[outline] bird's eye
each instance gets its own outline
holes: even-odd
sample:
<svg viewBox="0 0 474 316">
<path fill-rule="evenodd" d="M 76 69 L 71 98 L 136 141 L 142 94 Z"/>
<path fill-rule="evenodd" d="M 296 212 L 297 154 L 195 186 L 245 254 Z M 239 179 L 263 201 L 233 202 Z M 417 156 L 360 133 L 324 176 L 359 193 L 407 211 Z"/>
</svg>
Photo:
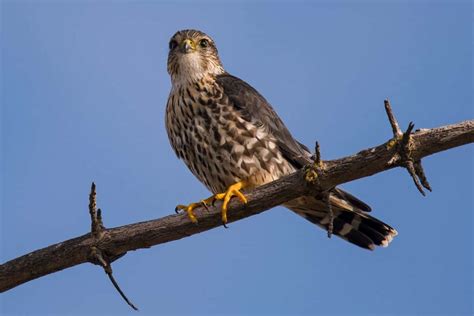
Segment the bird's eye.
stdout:
<svg viewBox="0 0 474 316">
<path fill-rule="evenodd" d="M 202 39 L 203 40 L 200 40 L 199 44 L 202 48 L 203 46 L 204 48 L 209 46 L 209 41 L 206 39 Z"/>
<path fill-rule="evenodd" d="M 178 44 L 176 40 L 171 40 L 169 43 L 169 49 L 172 50 L 176 47 L 177 47 Z"/>
</svg>

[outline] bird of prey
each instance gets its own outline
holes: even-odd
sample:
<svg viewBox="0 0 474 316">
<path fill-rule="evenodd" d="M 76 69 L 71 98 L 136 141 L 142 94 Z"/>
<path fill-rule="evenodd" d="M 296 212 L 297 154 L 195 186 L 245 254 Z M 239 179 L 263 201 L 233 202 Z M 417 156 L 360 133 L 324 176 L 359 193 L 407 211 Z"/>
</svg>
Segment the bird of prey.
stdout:
<svg viewBox="0 0 474 316">
<path fill-rule="evenodd" d="M 224 226 L 227 221 L 227 210 L 230 199 L 235 196 L 244 203 L 248 201 L 241 191 L 267 183 L 294 172 L 312 162 L 310 151 L 293 137 L 272 107 L 260 93 L 244 81 L 226 72 L 219 57 L 216 45 L 212 38 L 199 30 L 182 30 L 174 34 L 170 40 L 167 69 L 171 78 L 172 86 L 166 108 L 166 128 L 170 142 L 177 156 L 182 159 L 191 171 L 214 195 L 209 198 L 187 205 L 178 205 L 177 209 L 186 211 L 191 221 L 198 222 L 192 210 L 200 205 L 222 200 L 222 219 Z M 387 246 L 397 233 L 395 229 L 368 214 L 371 210 L 369 206 L 352 195 L 336 187 L 330 194 L 329 198 L 333 211 L 333 233 L 345 240 L 364 248 L 372 250 L 377 246 Z M 304 196 L 288 202 L 284 206 L 311 222 L 325 229 L 329 227 L 331 218 L 326 204 L 312 196 Z"/>
</svg>

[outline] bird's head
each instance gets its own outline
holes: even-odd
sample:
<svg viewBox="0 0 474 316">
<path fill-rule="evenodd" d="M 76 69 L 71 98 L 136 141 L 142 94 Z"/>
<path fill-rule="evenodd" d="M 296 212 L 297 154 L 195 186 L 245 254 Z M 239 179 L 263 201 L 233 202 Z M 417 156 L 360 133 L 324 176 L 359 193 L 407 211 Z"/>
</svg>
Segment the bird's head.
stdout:
<svg viewBox="0 0 474 316">
<path fill-rule="evenodd" d="M 208 76 L 214 76 L 224 72 L 222 64 L 219 58 L 217 49 L 214 42 L 209 36 L 202 32 L 197 30 L 183 30 L 175 33 L 171 38 L 169 44 L 168 64 L 167 68 L 172 80 L 173 84 L 178 83 L 194 82 Z"/>
</svg>

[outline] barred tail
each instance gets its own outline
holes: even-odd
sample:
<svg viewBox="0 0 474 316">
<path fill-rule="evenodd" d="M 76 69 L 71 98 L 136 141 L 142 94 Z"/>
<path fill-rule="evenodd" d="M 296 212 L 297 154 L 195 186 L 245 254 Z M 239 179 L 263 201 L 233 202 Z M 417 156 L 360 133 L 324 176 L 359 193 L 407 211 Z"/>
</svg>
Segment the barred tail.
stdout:
<svg viewBox="0 0 474 316">
<path fill-rule="evenodd" d="M 343 239 L 362 248 L 373 250 L 377 246 L 386 247 L 397 234 L 396 230 L 379 220 L 365 213 L 371 209 L 367 205 L 353 196 L 341 190 L 337 189 L 338 191 L 331 195 L 330 200 L 333 210 L 333 233 Z M 309 221 L 328 231 L 330 221 L 330 215 L 325 204 L 313 197 L 302 197 L 291 201 L 284 205 Z"/>
</svg>

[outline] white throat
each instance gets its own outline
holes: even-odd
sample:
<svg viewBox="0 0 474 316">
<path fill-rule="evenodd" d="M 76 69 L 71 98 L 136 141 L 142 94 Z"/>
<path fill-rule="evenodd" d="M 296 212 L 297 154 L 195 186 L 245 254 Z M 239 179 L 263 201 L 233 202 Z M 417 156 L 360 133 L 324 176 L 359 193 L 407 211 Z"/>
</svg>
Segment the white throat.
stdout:
<svg viewBox="0 0 474 316">
<path fill-rule="evenodd" d="M 179 66 L 178 73 L 171 76 L 173 86 L 182 86 L 201 81 L 204 77 L 211 76 L 215 76 L 221 74 L 225 72 L 221 64 L 218 63 L 211 60 L 207 62 L 207 66 L 205 69 L 203 66 L 201 57 L 196 53 L 191 53 L 180 56 L 179 61 Z"/>
</svg>

